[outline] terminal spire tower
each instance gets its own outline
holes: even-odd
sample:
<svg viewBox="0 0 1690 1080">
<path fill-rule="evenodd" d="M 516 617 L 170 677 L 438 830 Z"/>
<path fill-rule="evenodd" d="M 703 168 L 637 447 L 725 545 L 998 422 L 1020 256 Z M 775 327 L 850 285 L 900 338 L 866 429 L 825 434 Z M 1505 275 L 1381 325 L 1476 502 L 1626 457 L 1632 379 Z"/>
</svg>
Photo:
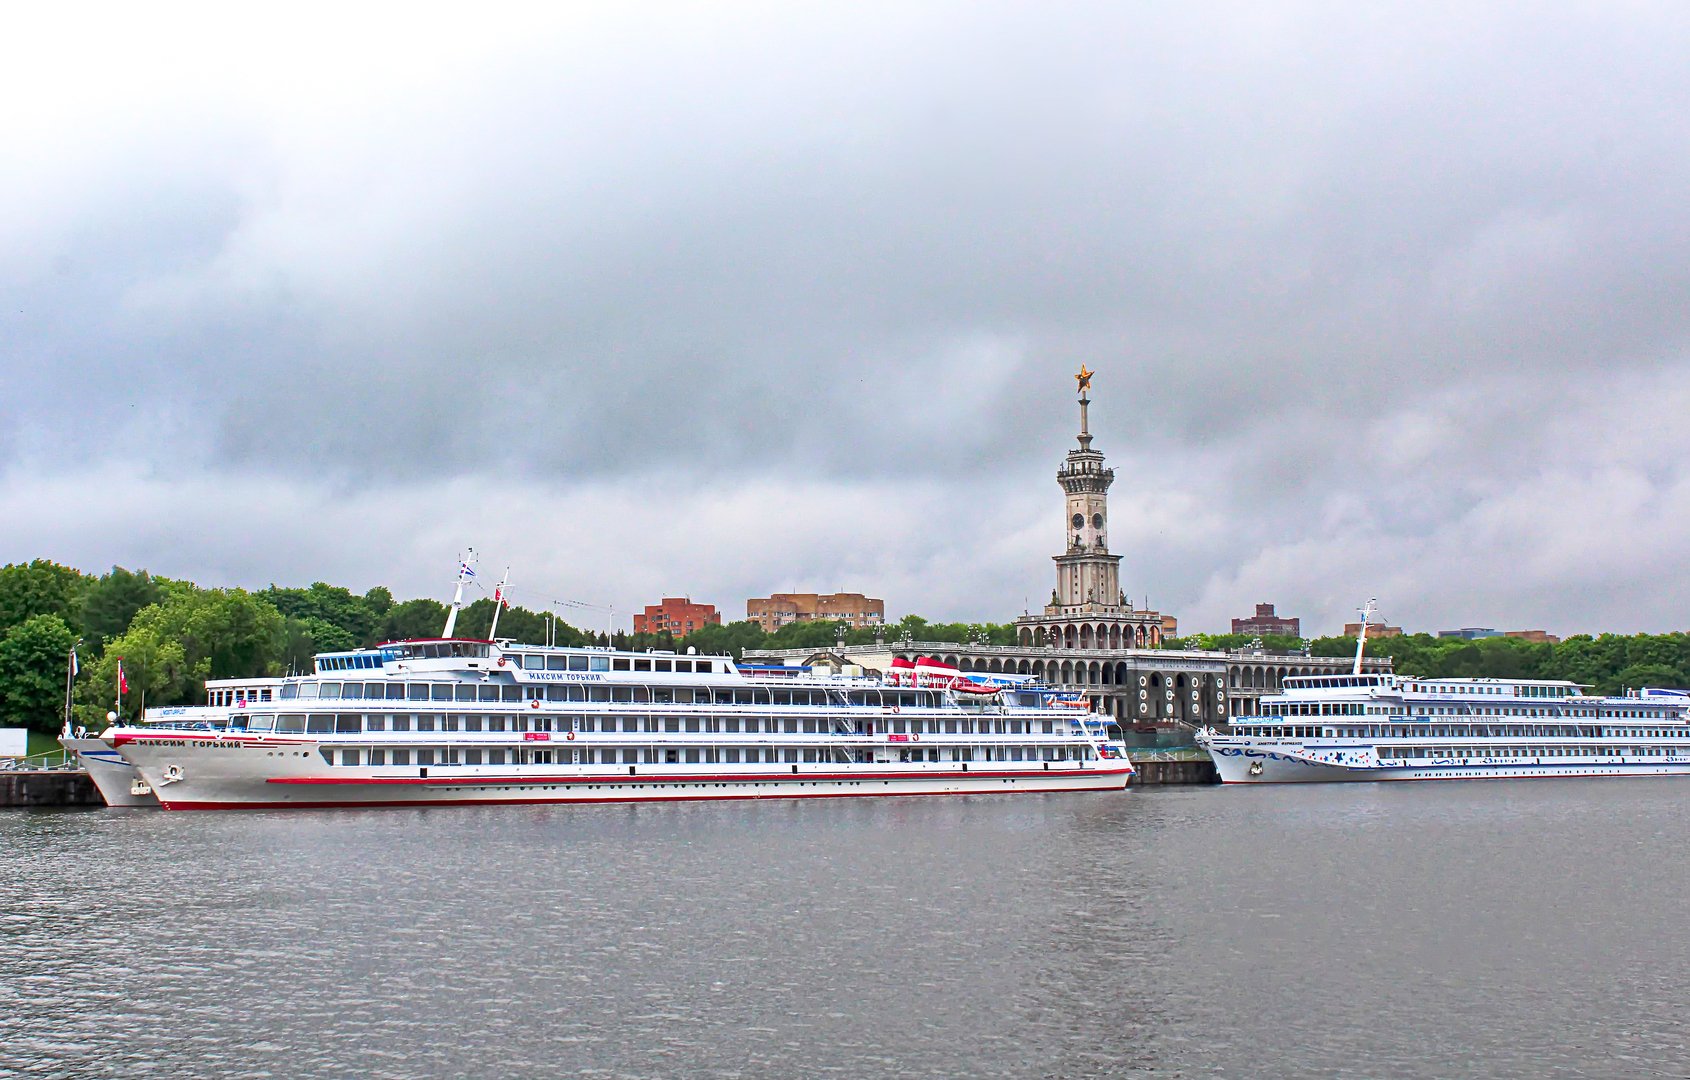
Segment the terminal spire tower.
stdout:
<svg viewBox="0 0 1690 1080">
<path fill-rule="evenodd" d="M 1077 449 L 1070 449 L 1056 476 L 1065 493 L 1066 553 L 1054 557 L 1058 568 L 1054 607 L 1066 612 L 1117 612 L 1126 607 L 1118 580 L 1121 556 L 1109 553 L 1107 495 L 1114 478 L 1113 470 L 1105 467 L 1102 453 L 1092 448 L 1088 411 L 1091 380 L 1094 373 L 1083 366 L 1077 376 L 1080 429 Z"/>
</svg>

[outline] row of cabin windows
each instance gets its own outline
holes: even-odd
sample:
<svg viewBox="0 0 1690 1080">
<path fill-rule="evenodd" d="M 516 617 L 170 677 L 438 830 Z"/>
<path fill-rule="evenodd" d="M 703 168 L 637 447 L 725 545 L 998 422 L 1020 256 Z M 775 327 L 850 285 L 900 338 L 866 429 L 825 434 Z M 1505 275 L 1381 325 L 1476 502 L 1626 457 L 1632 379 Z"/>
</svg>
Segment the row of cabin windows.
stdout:
<svg viewBox="0 0 1690 1080">
<path fill-rule="evenodd" d="M 381 669 L 384 657 L 378 653 L 369 653 L 346 656 L 318 657 L 317 665 L 318 671 L 341 671 Z"/>
<path fill-rule="evenodd" d="M 1401 759 L 1426 758 L 1444 759 L 1573 757 L 1578 758 L 1604 758 L 1620 756 L 1635 758 L 1674 758 L 1684 756 L 1684 749 L 1664 746 L 1550 746 L 1484 747 L 1415 746 L 1382 748 L 1379 752 L 1382 759 Z"/>
<path fill-rule="evenodd" d="M 709 673 L 726 670 L 725 665 L 710 659 L 697 659 L 617 656 L 613 657 L 527 653 L 510 653 L 506 655 L 524 670 L 610 671 L 668 673 Z"/>
<path fill-rule="evenodd" d="M 1567 707 L 1557 708 L 1528 707 L 1462 706 L 1416 706 L 1409 709 L 1412 715 L 1534 716 L 1580 718 L 1600 717 L 1608 718 L 1665 719 L 1673 710 L 1662 708 L 1628 708 Z"/>
<path fill-rule="evenodd" d="M 933 707 L 943 703 L 942 695 L 931 691 L 860 689 L 848 693 L 820 689 L 710 688 L 570 683 L 535 686 L 487 682 L 430 683 L 313 681 L 282 685 L 279 697 L 284 700 L 359 700 L 473 702 L 521 702 L 528 700 L 673 704 L 717 704 L 892 707 Z"/>
<path fill-rule="evenodd" d="M 1581 696 L 1580 688 L 1567 686 L 1506 686 L 1486 684 L 1446 684 L 1410 683 L 1402 687 L 1406 692 L 1463 695 L 1509 696 L 1531 698 L 1561 698 Z"/>
<path fill-rule="evenodd" d="M 870 762 L 875 760 L 871 751 L 844 753 L 820 748 L 644 747 L 608 748 L 499 748 L 473 747 L 338 748 L 328 747 L 319 752 L 330 765 L 420 765 L 598 764 L 603 765 L 653 764 L 749 764 Z M 998 747 L 903 748 L 899 752 L 898 762 L 974 762 L 1075 761 L 1087 759 L 1086 748 L 1077 747 Z"/>
<path fill-rule="evenodd" d="M 592 717 L 510 716 L 463 714 L 250 714 L 231 717 L 232 730 L 322 734 L 353 734 L 365 732 L 531 732 L 757 734 L 821 734 L 844 735 L 905 734 L 997 735 L 1054 734 L 1054 722 L 999 718 L 929 719 L 889 717 L 879 729 L 873 721 L 845 725 L 814 717 L 680 717 L 646 716 Z"/>
<path fill-rule="evenodd" d="M 1631 738 L 1664 738 L 1690 741 L 1690 728 L 1614 728 L 1595 725 L 1486 725 L 1482 724 L 1313 727 L 1293 725 L 1270 725 L 1250 729 L 1255 733 L 1270 737 L 1293 738 L 1362 738 L 1385 739 L 1455 737 Z"/>
<path fill-rule="evenodd" d="M 260 688 L 240 688 L 207 690 L 207 704 L 216 707 L 234 707 L 240 702 L 268 702 L 272 700 L 272 690 L 268 687 Z"/>
</svg>

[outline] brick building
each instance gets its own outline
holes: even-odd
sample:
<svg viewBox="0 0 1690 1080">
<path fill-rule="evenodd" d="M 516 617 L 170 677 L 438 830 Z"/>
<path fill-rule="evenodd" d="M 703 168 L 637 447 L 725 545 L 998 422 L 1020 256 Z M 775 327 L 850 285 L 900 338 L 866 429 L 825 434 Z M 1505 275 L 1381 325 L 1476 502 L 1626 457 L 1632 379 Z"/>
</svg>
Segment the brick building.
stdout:
<svg viewBox="0 0 1690 1080">
<path fill-rule="evenodd" d="M 1243 619 L 1235 618 L 1231 620 L 1232 634 L 1271 635 L 1301 637 L 1300 626 L 1300 618 L 1278 616 L 1275 611 L 1275 605 L 1270 603 L 1257 603 L 1254 615 Z"/>
<path fill-rule="evenodd" d="M 1369 623 L 1367 627 L 1367 636 L 1369 640 L 1403 636 L 1405 630 L 1400 626 L 1393 626 L 1382 623 Z M 1361 625 L 1360 621 L 1344 624 L 1343 635 L 1353 638 L 1360 633 Z"/>
<path fill-rule="evenodd" d="M 844 622 L 853 628 L 866 628 L 884 625 L 885 601 L 855 593 L 818 594 L 810 593 L 777 593 L 765 598 L 753 598 L 747 600 L 747 618 L 758 623 L 765 632 L 773 632 L 783 626 L 796 622 L 817 621 Z"/>
<path fill-rule="evenodd" d="M 666 631 L 678 638 L 708 625 L 720 625 L 722 621 L 720 614 L 713 604 L 692 603 L 689 597 L 665 598 L 657 605 L 648 605 L 643 612 L 634 615 L 634 633 L 661 633 Z"/>
</svg>

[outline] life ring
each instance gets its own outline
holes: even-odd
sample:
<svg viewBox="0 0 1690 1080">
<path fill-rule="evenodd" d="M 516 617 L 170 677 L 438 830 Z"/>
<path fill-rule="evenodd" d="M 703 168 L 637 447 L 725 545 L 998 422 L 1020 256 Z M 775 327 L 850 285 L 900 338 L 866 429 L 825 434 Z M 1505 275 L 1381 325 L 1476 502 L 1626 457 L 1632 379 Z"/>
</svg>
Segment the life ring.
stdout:
<svg viewBox="0 0 1690 1080">
<path fill-rule="evenodd" d="M 911 733 L 910 738 L 910 742 L 918 742 L 920 738 L 919 733 Z"/>
<path fill-rule="evenodd" d="M 502 655 L 498 658 L 497 665 L 504 668 L 507 664 L 507 658 Z"/>
<path fill-rule="evenodd" d="M 536 709 L 540 707 L 540 702 L 536 699 L 530 701 L 530 707 Z"/>
<path fill-rule="evenodd" d="M 576 733 L 572 730 L 565 733 L 565 740 L 573 741 L 576 737 Z"/>
</svg>

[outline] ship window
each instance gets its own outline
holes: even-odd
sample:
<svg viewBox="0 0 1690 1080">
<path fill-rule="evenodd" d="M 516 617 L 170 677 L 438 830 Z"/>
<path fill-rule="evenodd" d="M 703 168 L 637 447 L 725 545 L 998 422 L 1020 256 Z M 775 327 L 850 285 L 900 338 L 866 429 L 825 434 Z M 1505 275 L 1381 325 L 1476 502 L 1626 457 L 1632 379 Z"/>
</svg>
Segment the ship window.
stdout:
<svg viewBox="0 0 1690 1080">
<path fill-rule="evenodd" d="M 628 658 L 622 657 L 612 658 L 612 668 L 616 671 L 630 671 L 630 662 Z"/>
<path fill-rule="evenodd" d="M 305 729 L 306 718 L 304 714 L 283 714 L 277 718 L 275 731 L 283 733 L 303 733 Z"/>
<path fill-rule="evenodd" d="M 524 670 L 543 670 L 545 666 L 545 659 L 542 654 L 525 653 L 521 655 L 522 666 Z"/>
<path fill-rule="evenodd" d="M 482 763 L 482 751 L 478 748 L 466 748 L 463 752 L 463 760 L 465 765 L 478 765 Z"/>
<path fill-rule="evenodd" d="M 409 683 L 407 686 L 407 696 L 408 700 L 417 701 L 428 701 L 429 691 L 428 683 Z"/>
<path fill-rule="evenodd" d="M 653 666 L 652 670 L 659 672 L 668 672 L 672 671 L 672 662 L 668 660 L 660 659 L 652 661 Z"/>
<path fill-rule="evenodd" d="M 596 672 L 604 672 L 610 670 L 609 658 L 605 657 L 595 656 L 589 658 L 589 670 Z"/>
<path fill-rule="evenodd" d="M 545 657 L 546 664 L 545 665 L 547 670 L 566 670 L 568 665 L 568 657 L 560 654 L 550 654 Z"/>
<path fill-rule="evenodd" d="M 274 716 L 254 714 L 248 720 L 248 731 L 268 731 L 273 729 L 275 720 Z"/>
<path fill-rule="evenodd" d="M 500 688 L 501 694 L 501 700 L 505 702 L 520 702 L 522 699 L 521 688 L 513 684 L 511 685 L 505 685 Z"/>
<path fill-rule="evenodd" d="M 407 714 L 405 715 L 397 715 L 392 718 L 392 726 L 391 730 L 395 732 L 407 732 L 411 730 L 411 716 Z"/>
<path fill-rule="evenodd" d="M 365 720 L 365 727 L 367 731 L 378 732 L 385 730 L 386 724 L 386 717 L 379 715 L 366 715 Z"/>
<path fill-rule="evenodd" d="M 337 733 L 359 733 L 362 728 L 362 717 L 357 714 L 340 714 L 335 717 L 333 730 Z"/>
<path fill-rule="evenodd" d="M 454 689 L 454 697 L 457 702 L 472 702 L 476 700 L 478 687 L 474 684 L 457 684 Z"/>
<path fill-rule="evenodd" d="M 648 672 L 652 670 L 650 659 L 639 658 L 634 660 L 633 665 L 633 671 Z"/>
<path fill-rule="evenodd" d="M 448 683 L 431 684 L 431 696 L 433 701 L 452 701 L 453 685 Z"/>
<path fill-rule="evenodd" d="M 577 655 L 567 656 L 568 670 L 573 671 L 586 671 L 588 668 L 588 657 Z"/>
<path fill-rule="evenodd" d="M 415 730 L 420 732 L 431 731 L 435 729 L 433 717 L 428 715 L 417 715 L 415 718 Z"/>
<path fill-rule="evenodd" d="M 358 700 L 363 698 L 363 683 L 350 682 L 343 684 L 341 696 L 346 699 Z"/>
<path fill-rule="evenodd" d="M 318 685 L 317 697 L 324 698 L 339 698 L 341 689 L 341 683 L 337 682 L 325 682 Z"/>
</svg>

